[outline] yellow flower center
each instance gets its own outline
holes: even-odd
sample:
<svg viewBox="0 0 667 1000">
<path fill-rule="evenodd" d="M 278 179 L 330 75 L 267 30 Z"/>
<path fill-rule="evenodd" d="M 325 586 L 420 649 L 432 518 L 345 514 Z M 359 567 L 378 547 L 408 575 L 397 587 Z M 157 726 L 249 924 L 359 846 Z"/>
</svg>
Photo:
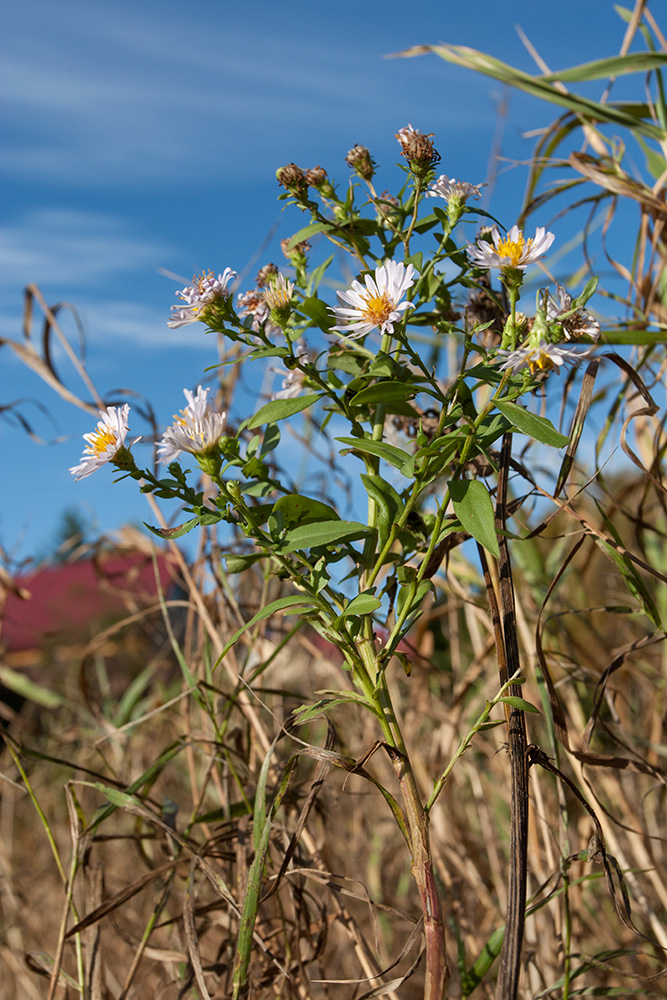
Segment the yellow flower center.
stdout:
<svg viewBox="0 0 667 1000">
<path fill-rule="evenodd" d="M 528 360 L 528 364 L 531 374 L 535 374 L 536 371 L 548 371 L 554 368 L 555 366 L 549 355 L 544 352 L 540 352 Z"/>
<path fill-rule="evenodd" d="M 520 232 L 518 240 L 503 239 L 499 242 L 496 248 L 497 252 L 500 256 L 509 258 L 510 263 L 506 266 L 517 267 L 521 261 L 524 252 L 529 251 L 534 239 L 532 238 L 525 240 Z"/>
<path fill-rule="evenodd" d="M 287 287 L 271 286 L 264 290 L 264 300 L 271 310 L 279 311 L 288 307 L 291 302 L 291 292 Z"/>
<path fill-rule="evenodd" d="M 116 434 L 110 429 L 106 427 L 91 436 L 90 442 L 84 451 L 91 455 L 100 455 L 106 452 L 108 446 L 116 446 L 117 442 Z"/>
<path fill-rule="evenodd" d="M 214 272 L 210 270 L 207 272 L 202 272 L 201 276 L 193 275 L 192 282 L 193 286 L 197 287 L 201 295 L 205 290 L 204 286 L 214 278 Z"/>
<path fill-rule="evenodd" d="M 386 292 L 381 295 L 368 295 L 364 296 L 366 307 L 363 313 L 365 319 L 369 322 L 379 326 L 389 318 L 394 309 L 394 303 Z"/>
</svg>

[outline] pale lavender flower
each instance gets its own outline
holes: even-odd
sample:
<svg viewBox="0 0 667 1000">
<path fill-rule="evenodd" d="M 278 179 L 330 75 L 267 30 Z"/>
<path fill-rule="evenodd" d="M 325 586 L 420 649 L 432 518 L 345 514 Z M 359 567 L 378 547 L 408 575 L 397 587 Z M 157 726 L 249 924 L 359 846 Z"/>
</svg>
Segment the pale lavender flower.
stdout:
<svg viewBox="0 0 667 1000">
<path fill-rule="evenodd" d="M 589 352 L 568 348 L 562 348 L 555 344 L 541 340 L 536 344 L 526 343 L 515 351 L 499 350 L 497 356 L 506 360 L 499 366 L 500 370 L 508 370 L 515 372 L 527 366 L 532 374 L 549 371 L 555 369 L 558 375 L 560 367 L 567 363 L 577 363 Z"/>
<path fill-rule="evenodd" d="M 216 277 L 212 271 L 204 272 L 199 276 L 193 276 L 193 285 L 187 286 L 175 294 L 186 303 L 185 307 L 178 305 L 171 306 L 172 315 L 167 324 L 170 328 L 175 329 L 202 319 L 202 314 L 219 299 L 227 299 L 231 294 L 229 284 L 237 277 L 237 273 L 230 268 L 226 268 L 224 272 Z"/>
<path fill-rule="evenodd" d="M 175 417 L 174 422 L 164 433 L 158 447 L 158 459 L 163 464 L 168 464 L 178 458 L 181 453 L 185 452 L 198 456 L 210 454 L 216 452 L 220 440 L 224 433 L 226 418 L 225 412 L 215 412 L 208 401 L 209 388 L 199 386 L 194 394 L 185 388 L 184 393 L 188 405 Z"/>
<path fill-rule="evenodd" d="M 358 281 L 353 281 L 350 289 L 337 294 L 342 306 L 330 307 L 338 323 L 331 328 L 356 338 L 361 337 L 377 327 L 382 334 L 393 332 L 394 324 L 400 321 L 405 310 L 412 308 L 412 303 L 400 300 L 414 283 L 414 269 L 411 264 L 406 267 L 402 262 L 389 260 L 375 269 L 375 278 L 367 274 L 365 278 L 365 286 Z"/>
<path fill-rule="evenodd" d="M 438 177 L 430 186 L 425 193 L 429 197 L 440 197 L 449 202 L 454 199 L 461 203 L 465 203 L 470 198 L 480 199 L 481 195 L 481 185 L 474 185 L 468 182 L 459 181 L 444 174 Z"/>
<path fill-rule="evenodd" d="M 105 410 L 98 411 L 101 418 L 95 431 L 83 435 L 86 444 L 80 465 L 70 468 L 70 472 L 78 480 L 88 476 L 108 462 L 112 462 L 124 444 L 129 429 L 128 425 L 129 403 L 119 407 L 110 406 Z"/>
<path fill-rule="evenodd" d="M 468 244 L 467 253 L 472 263 L 479 268 L 496 268 L 503 269 L 512 268 L 522 270 L 545 254 L 550 247 L 555 237 L 543 227 L 538 227 L 534 237 L 525 239 L 521 230 L 515 225 L 510 229 L 505 237 L 501 238 L 499 231 L 495 226 L 491 232 L 493 245 L 482 239 L 478 239 L 477 244 Z"/>
</svg>

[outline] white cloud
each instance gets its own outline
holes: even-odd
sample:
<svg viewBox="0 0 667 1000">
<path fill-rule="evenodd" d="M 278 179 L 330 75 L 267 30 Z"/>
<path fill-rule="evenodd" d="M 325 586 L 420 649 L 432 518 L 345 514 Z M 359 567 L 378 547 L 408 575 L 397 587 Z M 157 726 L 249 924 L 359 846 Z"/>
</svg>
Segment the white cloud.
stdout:
<svg viewBox="0 0 667 1000">
<path fill-rule="evenodd" d="M 152 272 L 173 254 L 172 248 L 155 240 L 143 238 L 132 231 L 125 220 L 107 214 L 60 208 L 35 209 L 18 218 L 0 232 L 0 271 L 3 285 L 20 286 L 30 283 L 55 286 L 68 292 L 138 270 Z"/>
<path fill-rule="evenodd" d="M 358 31 L 322 38 L 312 18 L 253 16 L 252 4 L 237 16 L 220 5 L 223 16 L 212 16 L 211 4 L 194 3 L 185 17 L 175 3 L 164 0 L 157 18 L 151 5 L 69 3 L 66 7 L 32 0 L 29 20 L 14 11 L 5 48 L 20 54 L 6 59 L 0 78 L 4 96 L 6 128 L 3 156 L 4 170 L 40 179 L 85 185 L 160 184 L 178 178 L 209 176 L 212 168 L 228 177 L 262 175 L 271 149 L 279 162 L 287 146 L 298 153 L 353 130 L 356 134 L 347 141 L 373 141 L 368 130 L 381 128 L 389 135 L 414 116 L 416 99 L 422 109 L 423 128 L 431 130 L 430 120 L 446 118 L 469 131 L 490 120 L 491 110 L 471 97 L 479 83 L 471 74 L 469 100 L 443 102 L 441 88 L 453 70 L 435 59 L 386 62 L 381 55 L 403 44 L 402 36 L 383 21 L 371 37 L 367 31 L 372 14 L 358 9 Z"/>
</svg>

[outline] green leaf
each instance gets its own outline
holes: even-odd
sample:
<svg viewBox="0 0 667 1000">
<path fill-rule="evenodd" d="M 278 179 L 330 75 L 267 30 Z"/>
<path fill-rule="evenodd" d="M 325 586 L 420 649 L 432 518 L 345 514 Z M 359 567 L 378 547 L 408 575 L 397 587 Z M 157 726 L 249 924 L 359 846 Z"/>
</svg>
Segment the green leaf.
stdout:
<svg viewBox="0 0 667 1000">
<path fill-rule="evenodd" d="M 455 512 L 464 530 L 497 558 L 500 554 L 495 528 L 495 521 L 492 500 L 485 485 L 480 480 L 459 480 L 448 483 L 449 490 Z"/>
<path fill-rule="evenodd" d="M 0 682 L 8 689 L 27 701 L 31 701 L 48 709 L 57 709 L 66 704 L 66 699 L 57 693 L 33 682 L 25 675 L 18 671 L 0 666 Z"/>
<path fill-rule="evenodd" d="M 351 446 L 350 451 L 373 455 L 383 459 L 396 468 L 401 469 L 406 462 L 411 456 L 409 453 L 385 442 L 374 441 L 366 438 L 346 437 L 340 437 L 335 439 L 343 444 Z M 341 454 L 347 454 L 349 450 L 343 450 Z"/>
<path fill-rule="evenodd" d="M 502 400 L 496 402 L 497 409 L 511 422 L 518 431 L 545 444 L 559 448 L 568 444 L 569 438 L 560 433 L 547 418 L 535 415 L 526 409 L 512 402 Z"/>
<path fill-rule="evenodd" d="M 267 423 L 276 422 L 291 416 L 311 406 L 322 397 L 321 393 L 291 398 L 272 400 L 266 404 L 253 416 L 243 423 L 239 429 L 253 429 Z"/>
<path fill-rule="evenodd" d="M 486 75 L 506 85 L 514 87 L 538 98 L 565 108 L 568 112 L 581 116 L 584 121 L 592 121 L 628 128 L 632 134 L 641 133 L 658 141 L 664 141 L 665 134 L 663 129 L 624 110 L 622 105 L 617 105 L 612 102 L 604 104 L 590 100 L 569 90 L 561 90 L 557 84 L 568 77 L 568 72 L 577 72 L 578 68 L 562 71 L 554 76 L 555 82 L 551 83 L 547 77 L 533 76 L 480 51 L 467 47 L 448 44 L 432 45 L 419 45 L 398 54 L 404 57 L 421 56 L 431 52 L 448 61 Z M 627 58 L 634 58 L 637 53 L 630 53 Z M 622 57 L 611 57 L 618 60 Z"/>
<path fill-rule="evenodd" d="M 581 64 L 555 73 L 543 75 L 540 79 L 546 82 L 560 81 L 565 82 L 581 82 L 609 78 L 631 73 L 645 73 L 654 69 L 667 68 L 667 54 L 660 52 L 633 52 L 626 55 L 617 55 Z"/>
<path fill-rule="evenodd" d="M 273 347 L 269 348 L 259 348 L 251 352 L 247 355 L 245 360 L 257 360 L 269 357 L 278 357 L 283 358 L 291 356 L 291 352 L 286 347 Z"/>
<path fill-rule="evenodd" d="M 327 504 L 300 494 L 292 494 L 280 498 L 273 507 L 273 513 L 282 513 L 285 528 L 290 529 L 296 526 L 325 521 L 337 521 L 341 520 L 335 509 Z"/>
<path fill-rule="evenodd" d="M 366 704 L 365 700 L 361 698 L 355 693 L 350 693 L 349 697 L 344 695 L 336 697 L 322 699 L 310 706 L 303 705 L 294 710 L 293 715 L 297 717 L 298 724 L 302 724 L 320 716 L 332 710 L 340 705 L 350 703 L 357 703 Z"/>
<path fill-rule="evenodd" d="M 297 311 L 306 315 L 317 324 L 317 326 L 326 331 L 334 324 L 335 318 L 325 303 L 317 297 L 313 296 L 303 300 Z"/>
<path fill-rule="evenodd" d="M 630 559 L 621 549 L 623 548 L 621 537 L 612 521 L 604 511 L 599 503 L 595 503 L 603 519 L 605 527 L 619 548 L 600 538 L 595 538 L 598 544 L 616 566 L 623 578 L 629 592 L 636 598 L 643 610 L 658 628 L 662 627 L 661 617 L 657 607 L 647 586 Z"/>
<path fill-rule="evenodd" d="M 331 223 L 321 222 L 308 225 L 300 230 L 290 238 L 288 245 L 288 249 L 294 248 L 297 244 L 309 239 L 313 236 L 323 232 L 331 231 L 335 228 Z"/>
<path fill-rule="evenodd" d="M 382 602 L 369 590 L 354 597 L 339 616 L 339 620 L 351 615 L 359 615 L 368 614 L 380 608 Z"/>
<path fill-rule="evenodd" d="M 338 520 L 326 520 L 300 526 L 288 531 L 278 550 L 282 555 L 301 549 L 309 549 L 317 546 L 335 544 L 364 537 L 368 530 L 367 526 L 358 522 Z"/>
<path fill-rule="evenodd" d="M 152 526 L 143 521 L 145 527 L 154 534 L 163 539 L 173 539 L 181 537 L 187 533 L 200 523 L 200 519 L 198 516 L 178 526 L 171 528 L 161 528 Z"/>
<path fill-rule="evenodd" d="M 294 594 L 289 596 L 277 599 L 259 611 L 253 618 L 234 633 L 225 645 L 213 669 L 215 669 L 244 632 L 253 626 L 279 612 L 294 608 L 303 609 L 316 606 L 316 601 L 308 595 L 302 594 Z M 290 613 L 300 613 L 296 610 Z"/>
<path fill-rule="evenodd" d="M 351 405 L 357 405 L 380 402 L 403 401 L 414 397 L 419 389 L 399 381 L 385 381 L 373 384 L 361 390 L 350 401 Z"/>
<path fill-rule="evenodd" d="M 374 500 L 376 507 L 376 524 L 378 531 L 378 544 L 379 550 L 383 548 L 388 538 L 393 525 L 398 519 L 404 507 L 402 500 L 396 490 L 379 475 L 361 474 L 361 479 L 368 495 Z"/>
<path fill-rule="evenodd" d="M 249 554 L 229 554 L 224 557 L 227 569 L 227 573 L 231 575 L 239 573 L 244 571 L 252 565 L 265 557 L 265 553 L 251 553 Z"/>
<path fill-rule="evenodd" d="M 516 696 L 504 696 L 497 700 L 514 708 L 524 711 L 536 714 L 541 714 L 539 709 L 524 699 Z"/>
<path fill-rule="evenodd" d="M 280 431 L 275 423 L 269 423 L 266 427 L 263 437 L 261 447 L 260 456 L 264 457 L 274 450 L 280 442 Z"/>
<path fill-rule="evenodd" d="M 359 376 L 363 371 L 367 361 L 366 357 L 352 350 L 332 350 L 329 354 L 327 360 L 327 365 L 329 369 L 345 372 L 354 376 Z"/>
</svg>

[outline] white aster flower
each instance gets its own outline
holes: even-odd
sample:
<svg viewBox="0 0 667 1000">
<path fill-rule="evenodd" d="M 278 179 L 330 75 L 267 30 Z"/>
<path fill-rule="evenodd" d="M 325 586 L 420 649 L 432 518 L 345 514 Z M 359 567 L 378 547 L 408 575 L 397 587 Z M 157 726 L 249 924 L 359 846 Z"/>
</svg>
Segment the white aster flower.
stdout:
<svg viewBox="0 0 667 1000">
<path fill-rule="evenodd" d="M 99 414 L 101 418 L 95 431 L 83 435 L 86 445 L 83 452 L 81 463 L 77 466 L 70 468 L 70 472 L 78 480 L 91 474 L 106 463 L 113 461 L 124 444 L 129 429 L 128 425 L 129 403 L 119 407 L 109 407 L 105 410 L 100 410 Z"/>
<path fill-rule="evenodd" d="M 367 274 L 365 278 L 365 286 L 355 280 L 349 290 L 337 293 L 341 306 L 337 307 L 330 307 L 338 323 L 331 329 L 338 330 L 356 338 L 361 337 L 377 327 L 382 334 L 393 332 L 394 324 L 400 320 L 404 311 L 412 307 L 412 303 L 401 300 L 407 291 L 414 283 L 414 269 L 411 264 L 406 267 L 403 263 L 389 260 L 375 269 L 375 279 Z"/>
<path fill-rule="evenodd" d="M 499 231 L 495 226 L 491 232 L 493 245 L 479 238 L 476 244 L 469 244 L 467 248 L 468 257 L 477 268 L 511 268 L 523 270 L 547 252 L 555 237 L 543 227 L 538 227 L 534 237 L 525 239 L 521 230 L 515 225 L 510 229 L 505 237 L 501 238 Z"/>
<path fill-rule="evenodd" d="M 564 363 L 577 363 L 589 352 L 568 348 L 562 348 L 555 344 L 541 340 L 536 344 L 525 344 L 521 347 L 513 351 L 499 350 L 496 355 L 506 360 L 499 366 L 501 370 L 508 370 L 515 372 L 527 365 L 532 374 L 549 371 L 555 368 L 557 374 Z"/>
<path fill-rule="evenodd" d="M 286 374 L 282 382 L 282 386 L 280 390 L 274 394 L 273 399 L 285 399 L 294 398 L 300 395 L 305 387 L 305 383 L 308 377 L 305 372 L 297 368 L 293 369 L 286 369 Z M 297 348 L 296 355 L 297 361 L 302 363 L 309 361 L 309 353 L 307 348 L 303 344 L 299 344 Z M 284 369 L 271 369 L 280 374 Z"/>
<path fill-rule="evenodd" d="M 440 197 L 444 199 L 448 202 L 455 199 L 462 203 L 466 202 L 470 198 L 480 199 L 481 195 L 481 185 L 474 185 L 468 182 L 459 181 L 444 174 L 437 178 L 426 191 L 426 195 L 430 197 Z"/>
<path fill-rule="evenodd" d="M 560 323 L 567 340 L 587 336 L 596 342 L 600 335 L 600 325 L 597 319 L 583 307 L 578 309 L 570 315 L 563 317 L 563 315 L 572 309 L 572 297 L 565 288 L 557 284 L 558 303 L 549 292 L 547 300 L 546 313 L 548 321 Z"/>
<path fill-rule="evenodd" d="M 186 303 L 185 307 L 178 305 L 171 306 L 172 315 L 167 324 L 170 328 L 175 329 L 202 319 L 202 311 L 209 307 L 219 299 L 226 299 L 232 294 L 228 284 L 237 277 L 237 273 L 230 268 L 226 268 L 224 272 L 216 277 L 212 271 L 202 273 L 202 275 L 193 277 L 193 283 L 175 294 Z"/>
<path fill-rule="evenodd" d="M 198 456 L 215 453 L 219 442 L 224 433 L 226 413 L 213 411 L 207 397 L 210 389 L 199 386 L 195 394 L 186 389 L 184 391 L 188 404 L 179 414 L 175 415 L 174 422 L 164 433 L 158 447 L 158 459 L 163 464 L 168 464 L 176 459 L 183 451 Z"/>
</svg>

